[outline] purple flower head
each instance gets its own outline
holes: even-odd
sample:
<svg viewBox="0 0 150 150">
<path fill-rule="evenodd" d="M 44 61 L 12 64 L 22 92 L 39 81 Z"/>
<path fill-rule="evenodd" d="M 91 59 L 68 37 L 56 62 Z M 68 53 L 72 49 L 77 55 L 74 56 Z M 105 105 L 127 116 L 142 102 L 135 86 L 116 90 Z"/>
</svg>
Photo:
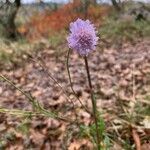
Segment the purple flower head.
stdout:
<svg viewBox="0 0 150 150">
<path fill-rule="evenodd" d="M 75 22 L 71 23 L 70 24 L 70 30 L 71 32 L 68 38 L 67 39 L 68 43 L 70 48 L 76 51 L 81 55 L 83 56 L 87 56 L 90 51 L 95 50 L 96 43 L 97 45 L 98 37 L 97 38 L 96 33 L 94 25 L 88 20 L 85 21 L 80 19 L 77 19 Z"/>
</svg>

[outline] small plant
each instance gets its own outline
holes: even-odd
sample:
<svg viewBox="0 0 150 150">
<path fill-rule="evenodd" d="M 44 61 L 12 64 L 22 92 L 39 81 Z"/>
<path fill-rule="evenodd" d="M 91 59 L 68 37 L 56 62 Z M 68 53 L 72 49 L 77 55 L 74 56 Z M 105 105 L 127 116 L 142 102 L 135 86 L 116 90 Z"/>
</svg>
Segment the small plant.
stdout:
<svg viewBox="0 0 150 150">
<path fill-rule="evenodd" d="M 96 49 L 96 46 L 99 38 L 97 37 L 94 25 L 88 20 L 85 21 L 80 19 L 77 19 L 76 21 L 70 24 L 70 30 L 71 32 L 68 38 L 67 37 L 69 48 L 67 60 L 67 68 L 70 82 L 71 88 L 76 97 L 80 102 L 84 109 L 89 113 L 90 113 L 93 118 L 93 122 L 89 128 L 87 126 L 86 130 L 86 132 L 88 136 L 93 142 L 96 146 L 95 146 L 97 150 L 107 150 L 109 146 L 109 142 L 108 137 L 105 132 L 105 124 L 103 119 L 97 109 L 96 100 L 89 69 L 88 59 L 88 55 Z M 91 98 L 92 108 L 92 112 L 89 111 L 82 103 L 82 102 L 76 94 L 73 88 L 72 81 L 71 83 L 71 78 L 69 68 L 69 55 L 72 48 L 75 51 L 84 59 L 87 76 Z M 6 81 L 8 83 L 23 94 L 29 101 L 32 105 L 33 109 L 33 111 L 14 110 L 13 109 L 10 111 L 6 109 L 0 108 L 0 112 L 7 113 L 14 115 L 21 115 L 26 117 L 39 116 L 39 115 L 53 118 L 58 119 L 69 122 L 72 122 L 72 120 L 61 116 L 58 116 L 57 112 L 52 112 L 45 109 L 30 93 L 26 93 L 12 82 L 2 75 L 0 75 L 2 81 Z M 19 126 L 18 127 L 18 131 L 20 131 L 25 134 L 27 134 L 29 125 L 27 119 L 24 123 L 24 120 L 23 123 Z M 58 85 L 58 86 L 62 88 L 60 84 L 53 78 L 52 78 Z M 62 92 L 65 92 L 64 88 Z M 47 74 L 51 77 L 49 73 Z M 74 104 L 73 102 L 70 103 Z"/>
<path fill-rule="evenodd" d="M 89 85 L 90 93 L 91 97 L 91 101 L 93 108 L 92 117 L 93 115 L 94 121 L 94 125 L 90 127 L 92 129 L 90 133 L 92 136 L 97 146 L 97 148 L 98 150 L 102 150 L 103 148 L 103 140 L 104 124 L 103 119 L 99 119 L 98 111 L 97 110 L 96 101 L 93 88 L 91 79 L 90 74 L 88 62 L 88 54 L 94 50 L 95 50 L 96 46 L 97 43 L 99 38 L 96 35 L 96 33 L 94 25 L 88 20 L 85 21 L 80 19 L 77 19 L 76 21 L 70 24 L 70 30 L 71 32 L 68 38 L 67 37 L 69 48 L 70 48 L 68 53 L 70 53 L 70 49 L 72 49 L 78 53 L 82 56 L 85 62 L 85 68 L 87 72 L 87 77 Z M 68 67 L 69 78 L 71 78 L 70 75 L 69 69 Z M 74 89 L 73 92 L 75 93 Z M 69 58 L 69 55 L 68 56 Z M 71 79 L 70 80 L 71 82 Z M 71 84 L 72 86 L 72 83 Z"/>
<path fill-rule="evenodd" d="M 100 116 L 98 122 L 100 136 L 103 141 L 101 143 L 102 147 L 101 145 L 101 150 L 109 150 L 110 146 L 111 146 L 110 144 L 110 140 L 108 135 L 106 134 L 105 129 L 105 125 L 104 121 Z M 89 126 L 81 125 L 80 128 L 80 132 L 79 136 L 84 137 L 88 137 L 94 144 L 96 141 L 96 135 L 95 137 L 96 133 L 96 129 L 95 124 L 93 124 Z"/>
</svg>

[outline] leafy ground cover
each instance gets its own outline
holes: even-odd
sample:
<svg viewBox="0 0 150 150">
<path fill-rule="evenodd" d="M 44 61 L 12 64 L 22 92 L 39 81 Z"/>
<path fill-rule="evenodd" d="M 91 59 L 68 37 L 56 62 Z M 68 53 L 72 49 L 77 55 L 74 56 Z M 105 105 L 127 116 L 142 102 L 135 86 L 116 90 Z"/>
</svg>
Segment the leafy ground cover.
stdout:
<svg viewBox="0 0 150 150">
<path fill-rule="evenodd" d="M 89 135 L 93 130 L 92 124 L 93 122 L 92 118 L 83 108 L 71 91 L 66 68 L 66 60 L 68 48 L 66 42 L 66 38 L 67 32 L 64 28 L 65 24 L 62 31 L 57 32 L 35 41 L 21 39 L 16 42 L 11 42 L 5 39 L 1 39 L 0 64 L 0 73 L 12 81 L 18 87 L 29 93 L 46 109 L 58 115 L 68 119 L 68 120 L 59 119 L 54 117 L 45 117 L 51 115 L 46 113 L 43 115 L 37 114 L 33 105 L 28 99 L 12 86 L 7 83 L 2 79 L 0 81 L 0 149 L 12 150 L 37 149 L 49 150 L 50 149 L 58 150 L 63 149 L 68 150 L 81 149 L 92 150 L 93 146 L 92 141 Z M 138 22 L 131 20 L 116 20 L 116 16 L 103 17 L 103 23 L 98 29 L 101 38 L 97 47 L 96 51 L 89 56 L 89 64 L 97 101 L 98 108 L 105 122 L 107 137 L 106 142 L 110 150 L 134 150 L 139 144 L 142 150 L 150 149 L 149 137 L 150 129 L 149 125 L 150 123 L 150 60 L 149 25 L 147 21 L 142 21 Z M 69 65 L 74 88 L 84 105 L 91 111 L 91 104 L 88 86 L 86 79 L 86 73 L 83 60 L 76 54 L 72 52 Z M 72 105 L 68 100 L 72 100 L 75 104 L 75 111 Z M 72 122 L 77 116 L 78 123 Z M 60 10 L 54 14 L 61 16 Z M 39 30 L 39 23 L 35 24 Z M 52 17 L 46 14 L 47 18 Z M 41 105 L 37 105 L 39 109 Z M 95 15 L 96 10 L 93 10 Z M 98 15 L 99 18 L 99 10 Z"/>
<path fill-rule="evenodd" d="M 139 41 L 134 45 L 126 43 L 120 49 L 108 48 L 99 48 L 89 57 L 91 73 L 97 98 L 98 108 L 101 111 L 106 123 L 106 128 L 112 149 L 135 149 L 135 143 L 133 139 L 133 134 L 130 128 L 132 124 L 135 129 L 135 136 L 140 137 L 142 147 L 150 146 L 147 144 L 149 137 L 149 129 L 148 129 L 150 110 L 149 96 L 150 82 L 150 63 L 149 40 Z M 65 49 L 60 57 L 55 57 L 55 49 L 49 48 L 45 48 L 33 55 L 33 59 L 43 60 L 47 68 L 51 74 L 63 87 L 67 91 L 67 95 L 75 102 L 77 116 L 80 120 L 80 129 L 77 124 L 73 124 L 64 121 L 40 116 L 27 116 L 21 117 L 19 111 L 17 116 L 10 114 L 17 113 L 10 110 L 15 109 L 30 111 L 32 110 L 32 105 L 21 93 L 3 81 L 0 82 L 0 106 L 9 110 L 1 110 L 1 112 L 9 111 L 6 114 L 2 113 L 0 118 L 1 126 L 0 134 L 1 144 L 0 143 L 1 149 L 30 149 L 34 148 L 41 149 L 60 149 L 63 147 L 67 149 L 92 149 L 92 145 L 91 141 L 88 137 L 89 127 L 92 122 L 91 116 L 83 109 L 78 101 L 73 95 L 70 89 L 66 67 L 66 53 L 67 49 L 63 44 L 59 47 Z M 63 92 L 57 84 L 51 80 L 49 76 L 40 65 L 38 61 L 33 61 L 32 59 L 28 59 L 23 66 L 8 70 L 2 69 L 1 73 L 14 82 L 18 86 L 25 90 L 26 92 L 30 92 L 46 109 L 57 112 L 59 115 L 73 119 L 75 116 L 74 111 Z M 83 62 L 75 53 L 71 54 L 70 68 L 75 90 L 86 107 L 91 111 L 90 99 Z"/>
</svg>

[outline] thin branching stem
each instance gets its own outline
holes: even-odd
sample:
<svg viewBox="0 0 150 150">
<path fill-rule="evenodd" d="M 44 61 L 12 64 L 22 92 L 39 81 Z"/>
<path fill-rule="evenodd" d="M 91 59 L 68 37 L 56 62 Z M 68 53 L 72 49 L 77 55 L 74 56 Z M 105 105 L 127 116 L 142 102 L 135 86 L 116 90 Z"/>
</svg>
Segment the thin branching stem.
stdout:
<svg viewBox="0 0 150 150">
<path fill-rule="evenodd" d="M 5 81 L 12 86 L 17 90 L 21 92 L 29 101 L 30 102 L 32 103 L 33 109 L 35 109 L 37 113 L 41 113 L 45 115 L 46 116 L 47 116 L 58 119 L 64 121 L 68 121 L 66 122 L 70 121 L 72 122 L 70 119 L 62 117 L 57 115 L 57 113 L 53 112 L 51 112 L 43 108 L 40 103 L 36 100 L 35 101 L 35 97 L 34 99 L 31 94 L 28 94 L 20 88 L 18 87 L 11 81 L 1 74 L 0 73 L 0 77 Z"/>
<path fill-rule="evenodd" d="M 70 86 L 72 91 L 74 95 L 80 103 L 81 105 L 85 110 L 87 112 L 91 114 L 91 113 L 82 102 L 76 93 L 73 87 L 73 84 L 71 78 L 69 67 L 69 58 L 71 50 L 71 49 L 68 50 L 67 59 L 67 63 L 66 61 L 67 65 L 67 70 L 69 78 Z"/>
<path fill-rule="evenodd" d="M 32 103 L 34 102 L 33 96 L 32 98 L 31 96 L 32 95 L 28 94 L 18 87 L 11 81 L 4 76 L 2 75 L 0 75 L 1 78 L 12 86 L 19 91 Z"/>
<path fill-rule="evenodd" d="M 87 56 L 84 57 L 86 72 L 87 70 L 87 76 L 90 90 L 91 98 L 93 109 L 93 115 L 95 123 L 96 131 L 97 142 L 97 146 L 98 150 L 102 149 L 101 148 L 100 141 L 101 143 L 101 138 L 99 132 L 98 123 L 97 110 L 96 101 L 92 85 L 90 74 L 88 63 Z"/>
<path fill-rule="evenodd" d="M 12 110 L 4 108 L 0 108 L 0 113 L 6 113 L 11 115 L 20 116 L 32 116 L 30 117 L 35 116 L 46 116 L 43 114 L 41 114 L 37 112 L 27 111 L 16 109 L 10 109 Z"/>
<path fill-rule="evenodd" d="M 33 61 L 39 64 L 40 66 L 48 76 L 51 80 L 53 80 L 56 85 L 61 89 L 63 93 L 66 97 L 67 100 L 70 104 L 71 102 L 74 108 L 74 101 L 73 103 L 72 99 L 70 99 L 66 91 L 62 85 L 54 78 L 48 70 L 47 66 L 46 65 L 42 59 L 40 57 L 40 63 L 39 60 L 35 61 L 37 60 L 32 58 L 32 62 Z"/>
<path fill-rule="evenodd" d="M 72 122 L 75 123 L 78 125 L 78 120 L 76 110 L 75 105 L 72 99 L 69 97 L 67 92 L 64 88 L 51 74 L 48 70 L 47 66 L 46 65 L 42 59 L 40 57 L 40 62 L 38 63 L 42 68 L 44 71 L 48 76 L 51 80 L 53 80 L 56 85 L 58 85 L 59 88 L 60 86 L 60 88 L 66 97 L 67 101 L 72 104 L 73 110 L 74 108 L 75 117 L 76 117 L 74 121 Z M 33 58 L 32 60 L 36 62 L 35 58 L 34 60 Z"/>
</svg>

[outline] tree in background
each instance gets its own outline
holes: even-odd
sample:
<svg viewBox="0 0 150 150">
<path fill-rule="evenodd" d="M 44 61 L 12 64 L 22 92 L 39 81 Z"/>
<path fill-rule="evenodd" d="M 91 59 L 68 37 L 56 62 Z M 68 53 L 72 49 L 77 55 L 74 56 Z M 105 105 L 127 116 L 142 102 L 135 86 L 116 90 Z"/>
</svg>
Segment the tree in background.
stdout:
<svg viewBox="0 0 150 150">
<path fill-rule="evenodd" d="M 82 0 L 83 5 L 84 17 L 86 20 L 87 16 L 87 11 L 89 6 L 91 2 L 90 0 Z"/>
<path fill-rule="evenodd" d="M 112 3 L 114 7 L 118 12 L 119 10 L 120 12 L 121 8 L 116 0 L 111 0 Z M 119 0 L 119 4 L 120 2 L 120 0 Z"/>
<path fill-rule="evenodd" d="M 85 15 L 84 16 L 85 20 L 86 19 L 88 14 L 87 15 L 88 9 L 88 7 L 91 5 L 96 5 L 97 4 L 97 0 L 81 0 L 82 4 L 82 7 Z"/>
<path fill-rule="evenodd" d="M 86 20 L 88 13 L 88 9 L 90 5 L 96 5 L 97 4 L 97 0 L 73 0 L 73 2 L 74 4 L 79 3 L 80 3 L 80 7 L 77 8 L 78 13 L 79 12 L 83 12 L 84 13 L 84 17 Z"/>
<path fill-rule="evenodd" d="M 20 6 L 21 6 L 21 0 L 15 0 L 14 2 L 7 0 L 4 2 L 6 3 L 2 2 L 0 4 L 0 8 L 1 6 L 0 13 L 0 23 L 2 27 L 2 32 L 5 37 L 13 39 L 17 39 L 16 38 L 18 34 L 17 29 L 16 31 L 15 19 Z"/>
<path fill-rule="evenodd" d="M 97 0 L 91 0 L 91 2 L 95 5 L 97 5 Z"/>
</svg>

